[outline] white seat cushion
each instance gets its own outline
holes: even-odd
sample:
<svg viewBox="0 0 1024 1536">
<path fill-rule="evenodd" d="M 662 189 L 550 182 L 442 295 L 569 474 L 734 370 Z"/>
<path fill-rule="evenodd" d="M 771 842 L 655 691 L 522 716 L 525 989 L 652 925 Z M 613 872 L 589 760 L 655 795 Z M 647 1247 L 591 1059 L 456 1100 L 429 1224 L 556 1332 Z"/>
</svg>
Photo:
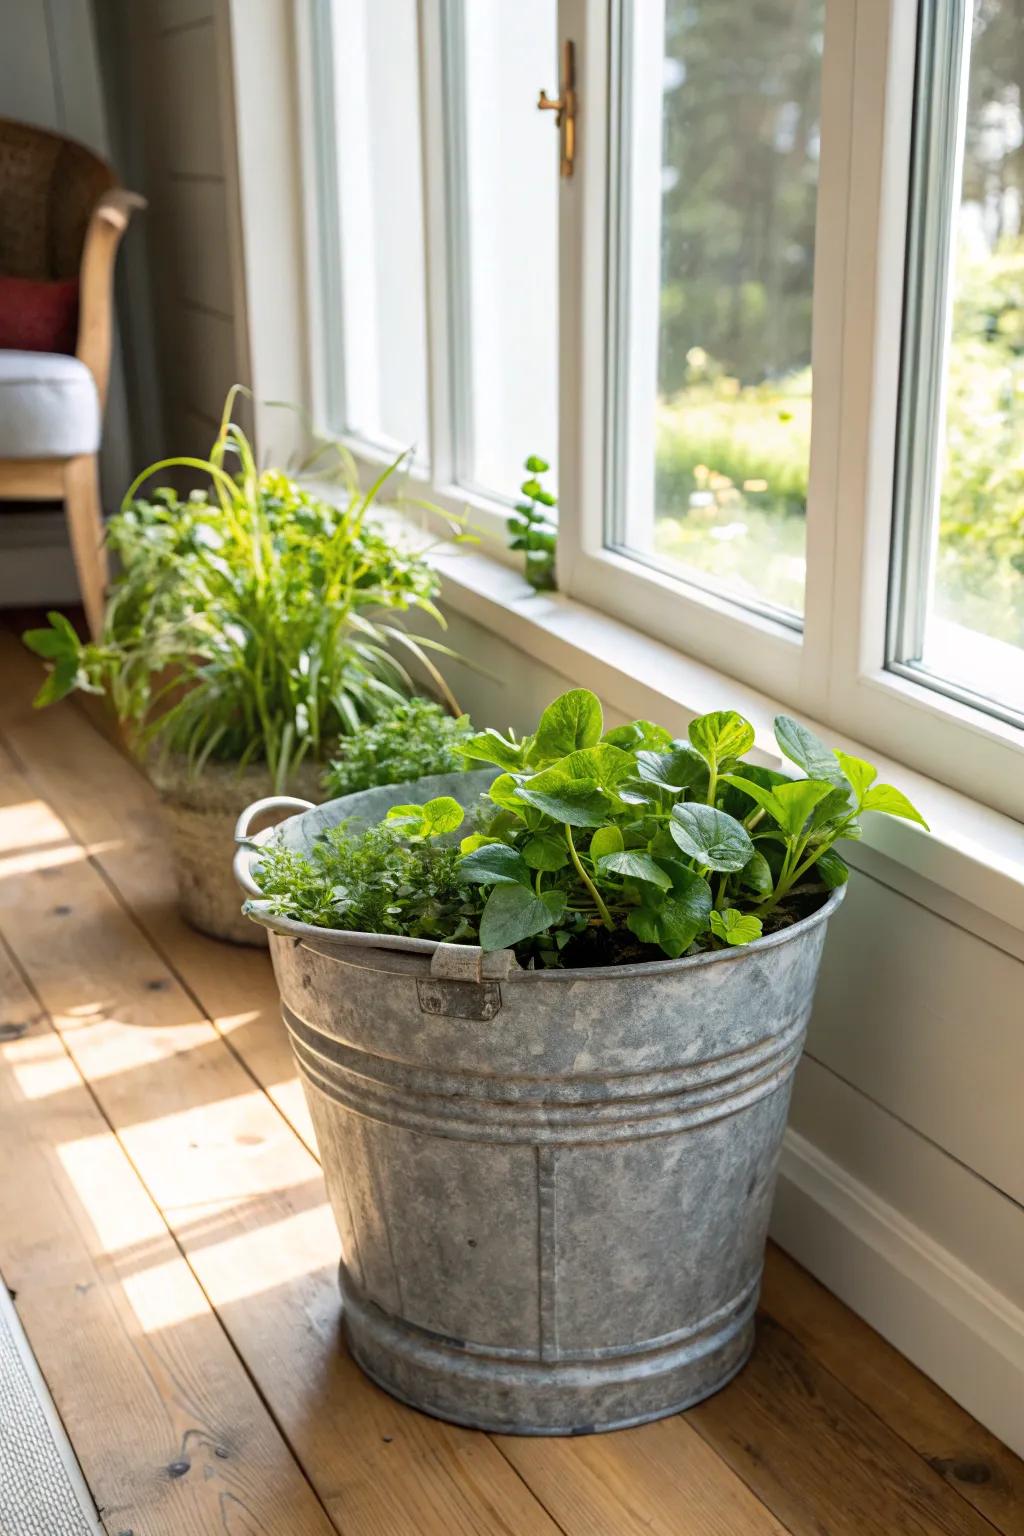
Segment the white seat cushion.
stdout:
<svg viewBox="0 0 1024 1536">
<path fill-rule="evenodd" d="M 101 414 L 95 383 L 87 365 L 70 355 L 0 349 L 0 459 L 58 459 L 96 452 L 100 444 Z"/>
</svg>

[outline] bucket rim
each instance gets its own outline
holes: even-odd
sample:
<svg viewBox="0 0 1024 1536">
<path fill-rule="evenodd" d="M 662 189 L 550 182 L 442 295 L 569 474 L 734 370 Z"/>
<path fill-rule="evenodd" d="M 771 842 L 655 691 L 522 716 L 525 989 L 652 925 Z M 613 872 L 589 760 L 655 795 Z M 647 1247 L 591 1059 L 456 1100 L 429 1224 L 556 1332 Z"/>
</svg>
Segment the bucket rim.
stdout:
<svg viewBox="0 0 1024 1536">
<path fill-rule="evenodd" d="M 472 954 L 510 957 L 504 979 L 533 982 L 566 983 L 671 975 L 709 965 L 740 961 L 749 954 L 758 953 L 798 940 L 829 920 L 846 897 L 846 883 L 834 889 L 819 908 L 787 927 L 743 945 L 701 952 L 695 955 L 609 966 L 531 969 L 520 968 L 512 950 L 484 951 L 477 945 L 446 945 L 444 941 L 405 936 L 326 928 L 269 912 L 269 902 L 247 900 L 241 910 L 253 921 L 280 936 L 328 952 L 350 948 L 397 951 L 432 958 L 439 949 L 463 949 Z"/>
</svg>

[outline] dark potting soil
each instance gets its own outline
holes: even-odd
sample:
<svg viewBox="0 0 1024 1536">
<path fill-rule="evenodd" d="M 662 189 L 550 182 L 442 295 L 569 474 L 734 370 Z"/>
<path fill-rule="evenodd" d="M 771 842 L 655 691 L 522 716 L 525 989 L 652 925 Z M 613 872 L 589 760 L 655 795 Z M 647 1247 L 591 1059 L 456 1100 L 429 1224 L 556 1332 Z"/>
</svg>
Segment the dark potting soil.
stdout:
<svg viewBox="0 0 1024 1536">
<path fill-rule="evenodd" d="M 571 939 L 561 952 L 561 969 L 581 969 L 645 963 L 662 962 L 667 958 L 659 946 L 643 943 L 627 929 L 608 930 L 602 926 L 593 926 Z M 791 893 L 787 900 L 764 919 L 763 932 L 765 936 L 783 930 L 810 916 L 826 902 L 831 893 L 822 887 Z M 722 946 L 707 942 L 686 951 L 688 956 Z"/>
</svg>

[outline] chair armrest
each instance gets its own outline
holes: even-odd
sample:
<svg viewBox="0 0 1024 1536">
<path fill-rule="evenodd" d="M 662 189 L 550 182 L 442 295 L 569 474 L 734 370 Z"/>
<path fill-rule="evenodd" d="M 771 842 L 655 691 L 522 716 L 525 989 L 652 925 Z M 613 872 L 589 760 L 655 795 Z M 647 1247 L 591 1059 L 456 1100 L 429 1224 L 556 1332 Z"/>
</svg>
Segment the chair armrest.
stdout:
<svg viewBox="0 0 1024 1536">
<path fill-rule="evenodd" d="M 113 274 L 117 248 L 133 212 L 146 208 L 146 200 L 139 195 L 118 187 L 105 192 L 93 209 L 84 242 L 79 281 L 79 319 L 76 354 L 89 368 L 94 377 L 102 411 L 105 404 L 110 370 L 113 318 Z"/>
<path fill-rule="evenodd" d="M 93 210 L 92 219 L 99 219 L 115 228 L 122 235 L 134 211 L 144 211 L 147 206 L 147 200 L 141 195 L 119 187 L 108 189 L 100 199 Z"/>
</svg>

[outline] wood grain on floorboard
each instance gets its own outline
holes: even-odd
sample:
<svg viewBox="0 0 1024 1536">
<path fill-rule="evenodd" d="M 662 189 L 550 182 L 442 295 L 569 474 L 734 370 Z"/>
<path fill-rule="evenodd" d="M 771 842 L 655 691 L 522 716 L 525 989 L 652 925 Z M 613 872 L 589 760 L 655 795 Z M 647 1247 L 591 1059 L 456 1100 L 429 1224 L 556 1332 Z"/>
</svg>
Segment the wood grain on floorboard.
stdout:
<svg viewBox="0 0 1024 1536">
<path fill-rule="evenodd" d="M 211 1536 L 244 1531 L 255 1536 L 329 1536 L 335 1529 L 284 1443 L 199 1285 L 41 1008 L 0 946 L 0 1268 L 110 1536 Z"/>
</svg>

